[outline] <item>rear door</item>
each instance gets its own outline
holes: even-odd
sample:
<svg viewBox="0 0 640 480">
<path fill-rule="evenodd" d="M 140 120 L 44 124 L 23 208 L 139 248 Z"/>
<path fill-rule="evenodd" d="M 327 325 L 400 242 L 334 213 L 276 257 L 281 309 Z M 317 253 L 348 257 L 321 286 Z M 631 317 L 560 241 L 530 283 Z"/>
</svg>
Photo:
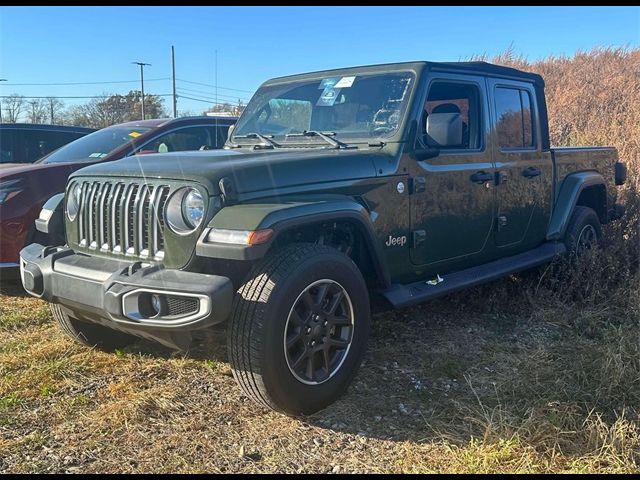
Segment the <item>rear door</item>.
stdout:
<svg viewBox="0 0 640 480">
<path fill-rule="evenodd" d="M 495 243 L 497 247 L 523 250 L 541 242 L 545 239 L 551 195 L 553 167 L 549 152 L 541 152 L 539 115 L 536 107 L 534 87 L 530 83 L 489 78 L 488 83 L 492 98 L 492 113 L 495 144 L 495 160 L 497 172 L 497 199 L 498 209 L 496 219 Z"/>
<path fill-rule="evenodd" d="M 494 169 L 491 144 L 488 134 L 489 118 L 485 77 L 432 72 L 420 128 L 424 132 L 428 116 L 436 113 L 449 114 L 461 113 L 463 124 L 463 144 L 447 147 L 441 147 L 439 155 L 433 158 L 415 162 L 416 167 L 412 173 L 411 212 L 411 221 L 413 233 L 411 258 L 414 265 L 431 266 L 442 271 L 452 268 L 461 268 L 481 261 L 481 255 L 490 241 L 494 212 Z"/>
</svg>

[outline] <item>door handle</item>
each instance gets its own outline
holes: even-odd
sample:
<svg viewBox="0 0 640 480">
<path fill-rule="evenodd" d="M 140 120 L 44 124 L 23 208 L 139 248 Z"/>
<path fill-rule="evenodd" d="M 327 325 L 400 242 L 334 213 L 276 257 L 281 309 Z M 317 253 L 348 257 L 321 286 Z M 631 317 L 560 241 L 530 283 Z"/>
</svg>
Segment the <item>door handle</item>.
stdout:
<svg viewBox="0 0 640 480">
<path fill-rule="evenodd" d="M 480 184 L 494 180 L 494 174 L 492 173 L 487 173 L 483 171 L 479 171 L 471 175 L 470 180 L 475 183 Z"/>
<path fill-rule="evenodd" d="M 541 171 L 537 168 L 533 167 L 527 167 L 522 173 L 522 175 L 526 178 L 533 178 L 538 176 L 541 175 Z"/>
</svg>

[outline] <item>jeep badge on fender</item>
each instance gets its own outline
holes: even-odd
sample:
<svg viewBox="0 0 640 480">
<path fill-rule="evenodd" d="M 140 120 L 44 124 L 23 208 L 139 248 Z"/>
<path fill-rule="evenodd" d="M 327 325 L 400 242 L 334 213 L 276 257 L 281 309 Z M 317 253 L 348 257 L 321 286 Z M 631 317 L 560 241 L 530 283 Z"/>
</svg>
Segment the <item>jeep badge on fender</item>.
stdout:
<svg viewBox="0 0 640 480">
<path fill-rule="evenodd" d="M 481 62 L 444 63 L 414 62 L 340 69 L 277 78 L 263 84 L 248 104 L 222 150 L 153 154 L 85 167 L 71 175 L 64 194 L 49 199 L 36 225 L 48 238 L 67 239 L 57 245 L 30 244 L 21 251 L 22 284 L 31 294 L 52 302 L 53 316 L 70 337 L 90 347 L 118 349 L 140 336 L 180 350 L 190 347 L 193 332 L 227 321 L 229 360 L 234 377 L 246 395 L 261 405 L 290 415 L 311 414 L 338 400 L 355 376 L 366 348 L 370 327 L 370 292 L 383 295 L 391 306 L 404 307 L 548 262 L 563 254 L 577 255 L 603 244 L 601 225 L 622 215 L 625 209 L 616 202 L 616 183 L 624 183 L 615 148 L 550 148 L 543 80 L 539 75 Z M 510 219 L 497 228 L 498 218 Z"/>
<path fill-rule="evenodd" d="M 395 246 L 401 246 L 401 247 L 405 245 L 407 240 L 406 236 L 394 237 L 390 235 L 385 243 L 386 247 Z"/>
</svg>

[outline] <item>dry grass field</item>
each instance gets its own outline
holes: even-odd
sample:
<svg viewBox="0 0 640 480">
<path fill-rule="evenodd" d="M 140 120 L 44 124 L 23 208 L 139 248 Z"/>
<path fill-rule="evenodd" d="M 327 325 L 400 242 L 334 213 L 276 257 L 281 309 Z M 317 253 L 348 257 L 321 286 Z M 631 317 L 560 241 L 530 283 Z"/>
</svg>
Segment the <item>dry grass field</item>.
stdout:
<svg viewBox="0 0 640 480">
<path fill-rule="evenodd" d="M 242 396 L 229 372 L 222 329 L 206 333 L 189 353 L 176 353 L 142 340 L 122 351 L 108 354 L 74 345 L 54 326 L 46 304 L 23 294 L 16 285 L 3 279 L 0 296 L 0 472 L 627 472 L 637 472 L 640 467 L 640 278 L 638 274 L 638 205 L 636 193 L 640 176 L 640 50 L 597 50 L 569 58 L 552 58 L 530 65 L 508 53 L 496 60 L 542 73 L 547 80 L 553 144 L 614 144 L 630 167 L 631 180 L 623 192 L 630 209 L 628 219 L 606 229 L 610 247 L 581 261 L 571 279 L 561 272 L 565 266 L 535 270 L 413 308 L 375 314 L 370 346 L 360 373 L 344 398 L 323 412 L 302 420 L 264 411 Z"/>
</svg>

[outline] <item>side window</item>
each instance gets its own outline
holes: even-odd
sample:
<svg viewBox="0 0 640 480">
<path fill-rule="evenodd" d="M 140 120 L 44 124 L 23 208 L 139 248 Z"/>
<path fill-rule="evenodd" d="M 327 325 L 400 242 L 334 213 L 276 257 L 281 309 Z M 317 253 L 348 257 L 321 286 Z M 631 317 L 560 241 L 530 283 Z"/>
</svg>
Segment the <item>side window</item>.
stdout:
<svg viewBox="0 0 640 480">
<path fill-rule="evenodd" d="M 0 130 L 0 163 L 14 163 L 14 151 L 13 146 L 14 140 L 15 130 Z"/>
<path fill-rule="evenodd" d="M 30 161 L 34 161 L 44 156 L 54 150 L 84 135 L 79 133 L 59 131 L 36 130 L 29 133 L 28 140 L 26 143 L 27 155 Z"/>
<path fill-rule="evenodd" d="M 448 82 L 436 82 L 431 85 L 427 99 L 424 106 L 422 132 L 426 131 L 428 116 L 435 114 L 446 114 L 459 116 L 462 122 L 462 143 L 457 145 L 441 146 L 442 149 L 476 149 L 481 146 L 480 135 L 480 107 L 479 102 L 480 94 L 476 85 Z M 452 121 L 458 121 L 453 117 Z"/>
<path fill-rule="evenodd" d="M 215 137 L 213 134 L 212 137 L 216 139 L 213 148 L 217 149 L 221 149 L 224 145 L 228 137 L 229 125 L 219 125 L 215 127 Z"/>
<path fill-rule="evenodd" d="M 528 91 L 514 88 L 496 87 L 494 95 L 497 121 L 496 126 L 498 141 L 498 145 L 502 148 L 529 148 L 534 146 L 533 123 L 533 115 L 531 107 L 531 99 Z"/>
<path fill-rule="evenodd" d="M 177 151 L 204 150 L 212 148 L 215 143 L 215 138 L 211 138 L 210 131 L 207 127 L 200 126 L 196 127 L 188 127 L 169 132 L 164 134 L 144 145 L 139 149 L 139 153 L 164 153 Z"/>
</svg>

